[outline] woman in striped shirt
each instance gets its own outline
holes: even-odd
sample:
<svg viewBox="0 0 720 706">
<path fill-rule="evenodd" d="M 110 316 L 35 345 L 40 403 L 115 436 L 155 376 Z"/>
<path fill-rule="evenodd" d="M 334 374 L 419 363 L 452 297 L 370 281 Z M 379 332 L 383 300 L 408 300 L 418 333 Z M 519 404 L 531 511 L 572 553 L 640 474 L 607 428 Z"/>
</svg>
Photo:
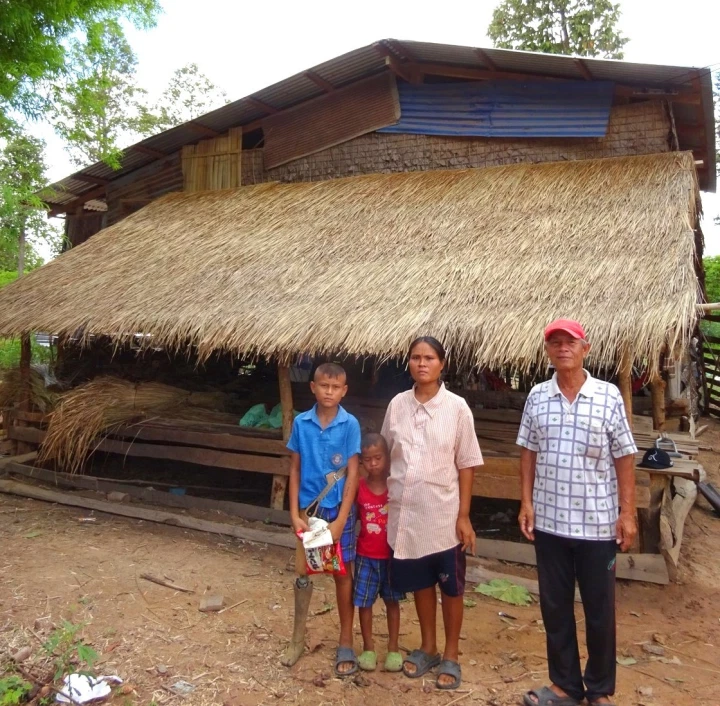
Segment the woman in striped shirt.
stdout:
<svg viewBox="0 0 720 706">
<path fill-rule="evenodd" d="M 409 371 L 415 382 L 413 389 L 399 394 L 389 404 L 382 431 L 390 450 L 391 468 L 388 483 L 389 498 L 388 539 L 393 551 L 390 570 L 393 588 L 401 592 L 413 592 L 421 631 L 421 647 L 409 654 L 403 665 L 405 676 L 417 678 L 438 666 L 437 689 L 454 689 L 460 685 L 459 640 L 463 617 L 463 599 L 466 563 L 465 550 L 475 551 L 475 534 L 469 518 L 474 468 L 483 462 L 470 409 L 464 399 L 446 390 L 441 378 L 446 356 L 443 346 L 433 337 L 420 337 L 411 344 L 409 355 Z M 437 585 L 442 593 L 442 610 L 445 633 L 445 649 L 442 657 L 437 653 L 436 630 Z"/>
</svg>

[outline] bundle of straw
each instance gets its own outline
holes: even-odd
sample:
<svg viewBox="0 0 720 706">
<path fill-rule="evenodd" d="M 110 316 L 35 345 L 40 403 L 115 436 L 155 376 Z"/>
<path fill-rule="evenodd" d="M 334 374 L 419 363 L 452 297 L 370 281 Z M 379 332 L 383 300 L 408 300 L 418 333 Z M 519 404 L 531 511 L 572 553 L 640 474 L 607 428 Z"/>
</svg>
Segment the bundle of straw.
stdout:
<svg viewBox="0 0 720 706">
<path fill-rule="evenodd" d="M 59 398 L 59 394 L 47 388 L 42 374 L 31 368 L 29 379 L 30 383 L 29 388 L 30 397 L 29 401 L 32 407 L 42 412 L 47 413 L 53 410 Z M 0 379 L 0 410 L 10 409 L 20 402 L 23 394 L 20 367 L 4 370 Z"/>
<path fill-rule="evenodd" d="M 55 459 L 60 467 L 72 473 L 78 472 L 97 441 L 120 425 L 150 417 L 171 413 L 174 408 L 189 406 L 216 408 L 222 405 L 222 393 L 194 393 L 175 387 L 154 382 L 136 383 L 109 376 L 101 376 L 64 394 L 51 420 L 40 454 L 40 460 Z"/>
</svg>

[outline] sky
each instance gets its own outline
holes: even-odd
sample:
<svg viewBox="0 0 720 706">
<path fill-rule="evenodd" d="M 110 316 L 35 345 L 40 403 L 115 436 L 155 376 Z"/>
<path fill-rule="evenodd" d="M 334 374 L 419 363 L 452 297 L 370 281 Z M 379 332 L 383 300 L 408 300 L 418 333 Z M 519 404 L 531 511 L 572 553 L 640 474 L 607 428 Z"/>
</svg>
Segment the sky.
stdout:
<svg viewBox="0 0 720 706">
<path fill-rule="evenodd" d="M 273 0 L 262 5 L 224 0 L 161 0 L 164 10 L 155 28 L 146 32 L 128 28 L 128 38 L 138 57 L 138 81 L 153 97 L 162 93 L 174 70 L 192 61 L 234 100 L 343 53 L 385 38 L 390 38 L 485 47 L 493 46 L 485 33 L 498 0 L 448 0 L 431 4 L 424 0 L 365 0 L 361 3 L 335 0 Z M 720 70 L 720 0 L 621 0 L 620 30 L 630 39 L 624 50 L 627 61 L 702 67 L 713 65 Z M 705 254 L 720 255 L 720 226 L 713 226 L 713 217 L 720 214 L 720 198 L 715 194 L 703 194 Z M 36 130 L 48 141 L 49 176 L 53 181 L 75 171 L 59 141 L 46 128 Z"/>
</svg>

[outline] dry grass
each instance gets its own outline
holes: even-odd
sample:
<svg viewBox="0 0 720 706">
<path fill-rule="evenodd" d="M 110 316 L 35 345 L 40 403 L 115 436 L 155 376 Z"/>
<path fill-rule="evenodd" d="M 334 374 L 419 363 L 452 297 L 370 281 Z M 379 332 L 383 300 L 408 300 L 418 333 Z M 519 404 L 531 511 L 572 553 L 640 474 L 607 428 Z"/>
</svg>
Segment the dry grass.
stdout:
<svg viewBox="0 0 720 706">
<path fill-rule="evenodd" d="M 694 265 L 699 190 L 691 153 L 670 153 L 647 156 L 464 170 L 375 175 L 311 183 L 257 185 L 234 190 L 167 195 L 0 292 L 0 335 L 16 335 L 29 330 L 96 333 L 152 332 L 155 342 L 178 348 L 195 344 L 202 358 L 218 348 L 251 355 L 286 356 L 299 352 L 401 355 L 416 334 L 433 334 L 447 343 L 453 355 L 479 365 L 528 367 L 543 360 L 541 329 L 557 316 L 577 318 L 586 325 L 597 363 L 613 364 L 622 345 L 629 345 L 635 359 L 655 358 L 664 345 L 684 342 L 695 321 L 698 289 Z"/>
<path fill-rule="evenodd" d="M 45 413 L 51 412 L 54 408 L 59 397 L 57 392 L 47 389 L 43 375 L 31 368 L 30 373 L 29 400 L 32 408 Z M 2 372 L 0 379 L 0 410 L 12 408 L 22 400 L 21 372 L 19 368 L 9 368 Z"/>
<path fill-rule="evenodd" d="M 64 394 L 50 422 L 47 435 L 41 448 L 40 460 L 54 459 L 63 470 L 73 473 L 78 472 L 87 456 L 102 437 L 118 426 L 190 406 L 212 409 L 222 407 L 223 395 L 219 393 L 191 393 L 182 389 L 154 382 L 136 384 L 125 380 L 103 375 Z"/>
</svg>

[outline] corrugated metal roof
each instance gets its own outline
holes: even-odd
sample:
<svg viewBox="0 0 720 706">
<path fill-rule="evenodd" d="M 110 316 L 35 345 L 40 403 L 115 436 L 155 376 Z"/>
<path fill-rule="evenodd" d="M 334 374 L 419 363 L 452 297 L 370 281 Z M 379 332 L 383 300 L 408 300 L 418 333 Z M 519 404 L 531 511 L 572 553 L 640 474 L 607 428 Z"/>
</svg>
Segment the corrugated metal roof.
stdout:
<svg viewBox="0 0 720 706">
<path fill-rule="evenodd" d="M 694 125 L 703 127 L 705 134 L 703 139 L 705 168 L 701 175 L 701 186 L 707 190 L 715 191 L 715 140 L 712 107 L 712 85 L 708 71 L 691 67 L 666 66 L 574 57 L 490 48 L 479 50 L 469 47 L 389 39 L 351 51 L 261 90 L 250 97 L 241 99 L 127 148 L 121 170 L 114 171 L 101 162 L 75 173 L 96 177 L 100 180 L 115 180 L 166 155 L 179 150 L 183 145 L 195 143 L 209 135 L 207 129 L 222 133 L 233 127 L 255 122 L 269 114 L 252 101 L 253 96 L 277 109 L 284 109 L 313 98 L 322 92 L 322 88 L 306 76 L 308 70 L 313 72 L 337 88 L 387 70 L 385 55 L 391 55 L 398 62 L 416 62 L 420 64 L 442 64 L 466 69 L 498 71 L 568 79 L 585 79 L 582 64 L 594 79 L 647 88 L 688 87 L 699 73 L 702 96 L 702 116 L 693 119 Z M 86 194 L 98 195 L 99 186 L 75 179 L 71 175 L 53 185 L 59 196 L 47 198 L 51 205 L 63 206 Z M 681 137 L 681 147 L 693 147 L 697 145 L 683 142 Z"/>
<path fill-rule="evenodd" d="M 569 81 L 565 82 L 528 81 L 478 81 L 466 83 L 416 84 L 399 84 L 401 118 L 396 124 L 381 128 L 378 132 L 413 134 L 497 137 L 603 137 L 606 133 L 613 97 L 614 83 L 608 82 Z"/>
</svg>

